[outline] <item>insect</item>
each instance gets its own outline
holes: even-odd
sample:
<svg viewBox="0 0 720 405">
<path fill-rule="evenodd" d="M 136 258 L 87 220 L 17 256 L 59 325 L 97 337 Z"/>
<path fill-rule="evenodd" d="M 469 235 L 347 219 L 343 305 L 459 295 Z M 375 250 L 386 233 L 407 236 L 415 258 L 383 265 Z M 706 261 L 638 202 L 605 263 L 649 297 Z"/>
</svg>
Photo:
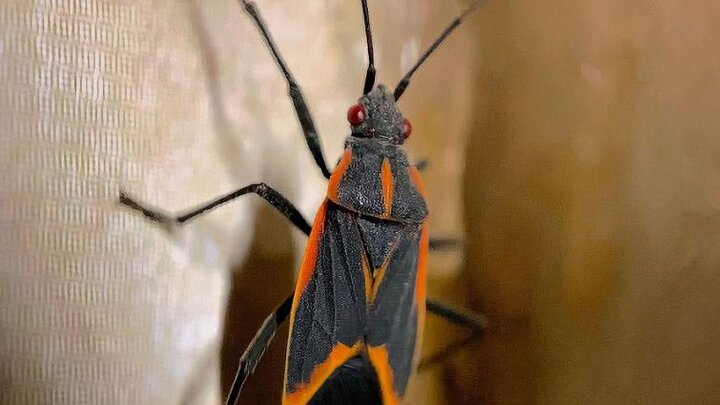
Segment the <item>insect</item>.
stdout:
<svg viewBox="0 0 720 405">
<path fill-rule="evenodd" d="M 288 199 L 264 183 L 248 185 L 179 216 L 171 216 L 137 201 L 121 190 L 119 202 L 142 213 L 149 219 L 170 226 L 182 224 L 220 205 L 246 194 L 254 193 L 267 201 L 309 237 L 295 290 L 266 320 L 242 357 L 226 403 L 235 404 L 245 380 L 255 367 L 282 322 L 290 316 L 290 328 L 286 362 L 283 404 L 398 404 L 405 394 L 409 379 L 416 365 L 426 309 L 466 328 L 482 331 L 486 323 L 480 315 L 458 310 L 426 298 L 426 264 L 431 241 L 428 231 L 426 197 L 418 169 L 410 163 L 402 146 L 411 134 L 412 126 L 396 106 L 417 69 L 479 3 L 474 3 L 451 22 L 406 74 L 392 92 L 383 85 L 375 85 L 374 53 L 367 1 L 361 0 L 369 62 L 362 95 L 346 114 L 352 133 L 346 138 L 344 152 L 336 168 L 330 172 L 325 162 L 316 128 L 300 88 L 283 59 L 254 3 L 242 0 L 243 6 L 258 28 L 288 84 L 290 96 L 309 149 L 322 174 L 329 180 L 326 197 L 311 226 Z"/>
</svg>

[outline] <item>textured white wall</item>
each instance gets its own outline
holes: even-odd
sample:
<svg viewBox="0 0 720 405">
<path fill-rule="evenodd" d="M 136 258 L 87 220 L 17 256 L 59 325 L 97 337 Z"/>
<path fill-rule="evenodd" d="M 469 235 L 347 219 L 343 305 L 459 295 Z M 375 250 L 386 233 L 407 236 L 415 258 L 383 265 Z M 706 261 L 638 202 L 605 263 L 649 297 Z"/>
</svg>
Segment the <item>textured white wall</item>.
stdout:
<svg viewBox="0 0 720 405">
<path fill-rule="evenodd" d="M 11 0 L 0 3 L 0 225 L 0 402 L 10 404 L 33 403 L 86 404 L 217 403 L 221 398 L 218 380 L 218 353 L 230 268 L 243 259 L 249 244 L 257 198 L 250 197 L 222 208 L 171 236 L 115 203 L 121 185 L 138 198 L 171 211 L 187 208 L 250 182 L 263 180 L 289 196 L 310 219 L 326 187 L 306 149 L 281 77 L 251 21 L 235 1 L 135 1 Z M 302 85 L 318 124 L 329 165 L 336 163 L 346 131 L 345 112 L 359 94 L 366 65 L 359 3 L 259 1 L 260 7 L 293 72 Z M 438 62 L 420 72 L 403 100 L 415 125 L 416 156 L 434 158 L 430 176 L 458 175 L 458 166 L 444 166 L 444 160 L 460 161 L 463 119 L 467 114 L 467 72 L 447 50 Z M 423 1 L 371 2 L 381 80 L 393 86 L 401 73 L 459 8 L 453 4 L 430 8 Z M 458 228 L 457 199 L 443 198 L 451 209 L 435 209 L 447 232 Z M 458 180 L 451 180 L 430 193 L 459 193 Z M 422 87 L 433 96 L 423 98 Z"/>
</svg>

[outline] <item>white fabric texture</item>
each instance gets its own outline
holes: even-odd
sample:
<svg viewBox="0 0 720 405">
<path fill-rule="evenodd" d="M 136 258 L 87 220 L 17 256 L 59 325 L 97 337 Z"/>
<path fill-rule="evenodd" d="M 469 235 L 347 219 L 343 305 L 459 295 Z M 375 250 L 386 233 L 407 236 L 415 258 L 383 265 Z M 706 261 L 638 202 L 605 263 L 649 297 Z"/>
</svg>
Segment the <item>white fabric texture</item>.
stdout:
<svg viewBox="0 0 720 405">
<path fill-rule="evenodd" d="M 287 176 L 271 173 L 263 179 L 295 197 L 310 217 L 317 198 L 293 194 L 303 142 L 281 78 L 254 26 L 237 2 L 103 1 L 17 1 L 0 3 L 0 122 L 2 127 L 0 217 L 2 225 L 0 303 L 0 397 L 5 404 L 40 403 L 71 404 L 219 403 L 218 354 L 229 267 L 242 257 L 248 243 L 252 198 L 230 205 L 171 236 L 115 203 L 121 186 L 140 198 L 169 210 L 184 209 L 258 179 L 266 165 L 277 164 Z M 326 6 L 309 6 L 302 12 L 315 31 L 295 29 L 294 10 L 287 3 L 266 1 L 260 5 L 299 77 L 320 68 L 333 78 L 339 57 L 327 53 L 328 22 L 338 11 Z M 307 191 L 322 190 L 322 182 L 312 169 L 303 176 Z M 305 90 L 312 95 L 330 84 L 308 82 Z M 343 115 L 319 102 L 313 109 Z M 303 58 L 307 52 L 323 57 Z M 333 146 L 332 136 L 323 141 Z"/>
<path fill-rule="evenodd" d="M 255 197 L 230 204 L 171 235 L 116 203 L 121 186 L 140 199 L 173 212 L 185 209 L 252 182 L 264 180 L 291 198 L 310 219 L 326 185 L 306 150 L 282 77 L 250 19 L 236 1 L 6 0 L 0 3 L 0 225 L 0 404 L 212 404 L 220 402 L 218 356 L 229 270 L 243 258 L 249 243 Z M 334 166 L 346 131 L 345 110 L 359 96 L 366 59 L 359 6 L 321 2 L 287 2 L 267 0 L 258 4 L 314 111 L 329 165 Z M 431 17 L 419 2 L 377 5 L 374 27 L 392 56 L 385 56 L 390 86 L 418 53 L 418 40 L 405 43 L 393 37 L 393 22 L 403 20 L 403 32 L 419 29 Z M 464 121 L 453 120 L 446 137 L 433 138 L 434 145 L 457 145 L 447 140 Z M 448 8 L 448 14 L 436 15 L 428 31 L 436 33 L 457 8 Z M 462 89 L 469 73 L 461 68 L 455 87 Z M 450 103 L 457 114 L 467 114 L 467 104 Z M 379 66 L 383 60 L 382 43 L 377 43 Z M 437 177 L 444 175 L 439 161 L 435 161 Z M 448 69 L 439 63 L 435 71 Z"/>
</svg>

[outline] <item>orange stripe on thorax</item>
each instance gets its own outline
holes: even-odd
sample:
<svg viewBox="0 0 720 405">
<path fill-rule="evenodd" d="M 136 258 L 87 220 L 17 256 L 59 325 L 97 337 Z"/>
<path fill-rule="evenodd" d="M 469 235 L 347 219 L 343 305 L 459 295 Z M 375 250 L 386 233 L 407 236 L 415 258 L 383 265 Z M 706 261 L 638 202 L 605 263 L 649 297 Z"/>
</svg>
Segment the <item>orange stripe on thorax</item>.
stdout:
<svg viewBox="0 0 720 405">
<path fill-rule="evenodd" d="M 329 180 L 327 194 L 328 199 L 338 203 L 338 192 L 341 181 L 344 175 L 352 160 L 352 151 L 350 147 L 345 149 L 345 150 L 341 159 L 339 163 L 333 172 Z"/>
<path fill-rule="evenodd" d="M 391 215 L 393 202 L 394 182 L 393 174 L 392 172 L 390 162 L 386 156 L 383 160 L 381 170 L 381 180 L 384 206 L 383 217 L 388 219 Z"/>
</svg>

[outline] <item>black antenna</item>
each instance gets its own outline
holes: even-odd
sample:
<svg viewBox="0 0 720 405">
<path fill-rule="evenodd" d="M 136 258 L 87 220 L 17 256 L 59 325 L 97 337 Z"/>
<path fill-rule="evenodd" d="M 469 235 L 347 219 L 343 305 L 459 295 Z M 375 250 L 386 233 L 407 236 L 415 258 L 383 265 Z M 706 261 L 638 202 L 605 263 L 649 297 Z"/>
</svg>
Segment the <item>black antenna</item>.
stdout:
<svg viewBox="0 0 720 405">
<path fill-rule="evenodd" d="M 279 52 L 275 43 L 272 38 L 269 31 L 254 2 L 246 0 L 241 0 L 241 3 L 254 22 L 266 44 L 271 52 L 285 79 L 288 85 L 288 91 L 294 108 L 308 146 L 314 159 L 324 176 L 328 179 L 331 177 L 331 173 L 327 167 L 322 150 L 318 133 L 315 127 L 313 119 L 299 85 L 296 81 Z"/>
<path fill-rule="evenodd" d="M 363 14 L 369 61 L 369 65 L 367 69 L 364 87 L 363 94 L 369 93 L 372 89 L 375 83 L 376 71 L 374 64 L 374 52 L 373 48 L 371 28 L 370 29 L 369 13 L 367 4 L 367 0 L 361 0 Z"/>
<path fill-rule="evenodd" d="M 405 75 L 396 87 L 394 91 L 394 97 L 396 101 L 400 98 L 409 84 L 411 77 L 420 66 L 451 33 L 456 28 L 460 25 L 465 17 L 477 9 L 482 4 L 483 0 L 478 0 L 466 9 L 456 18 L 451 22 L 419 59 L 416 63 Z"/>
</svg>

